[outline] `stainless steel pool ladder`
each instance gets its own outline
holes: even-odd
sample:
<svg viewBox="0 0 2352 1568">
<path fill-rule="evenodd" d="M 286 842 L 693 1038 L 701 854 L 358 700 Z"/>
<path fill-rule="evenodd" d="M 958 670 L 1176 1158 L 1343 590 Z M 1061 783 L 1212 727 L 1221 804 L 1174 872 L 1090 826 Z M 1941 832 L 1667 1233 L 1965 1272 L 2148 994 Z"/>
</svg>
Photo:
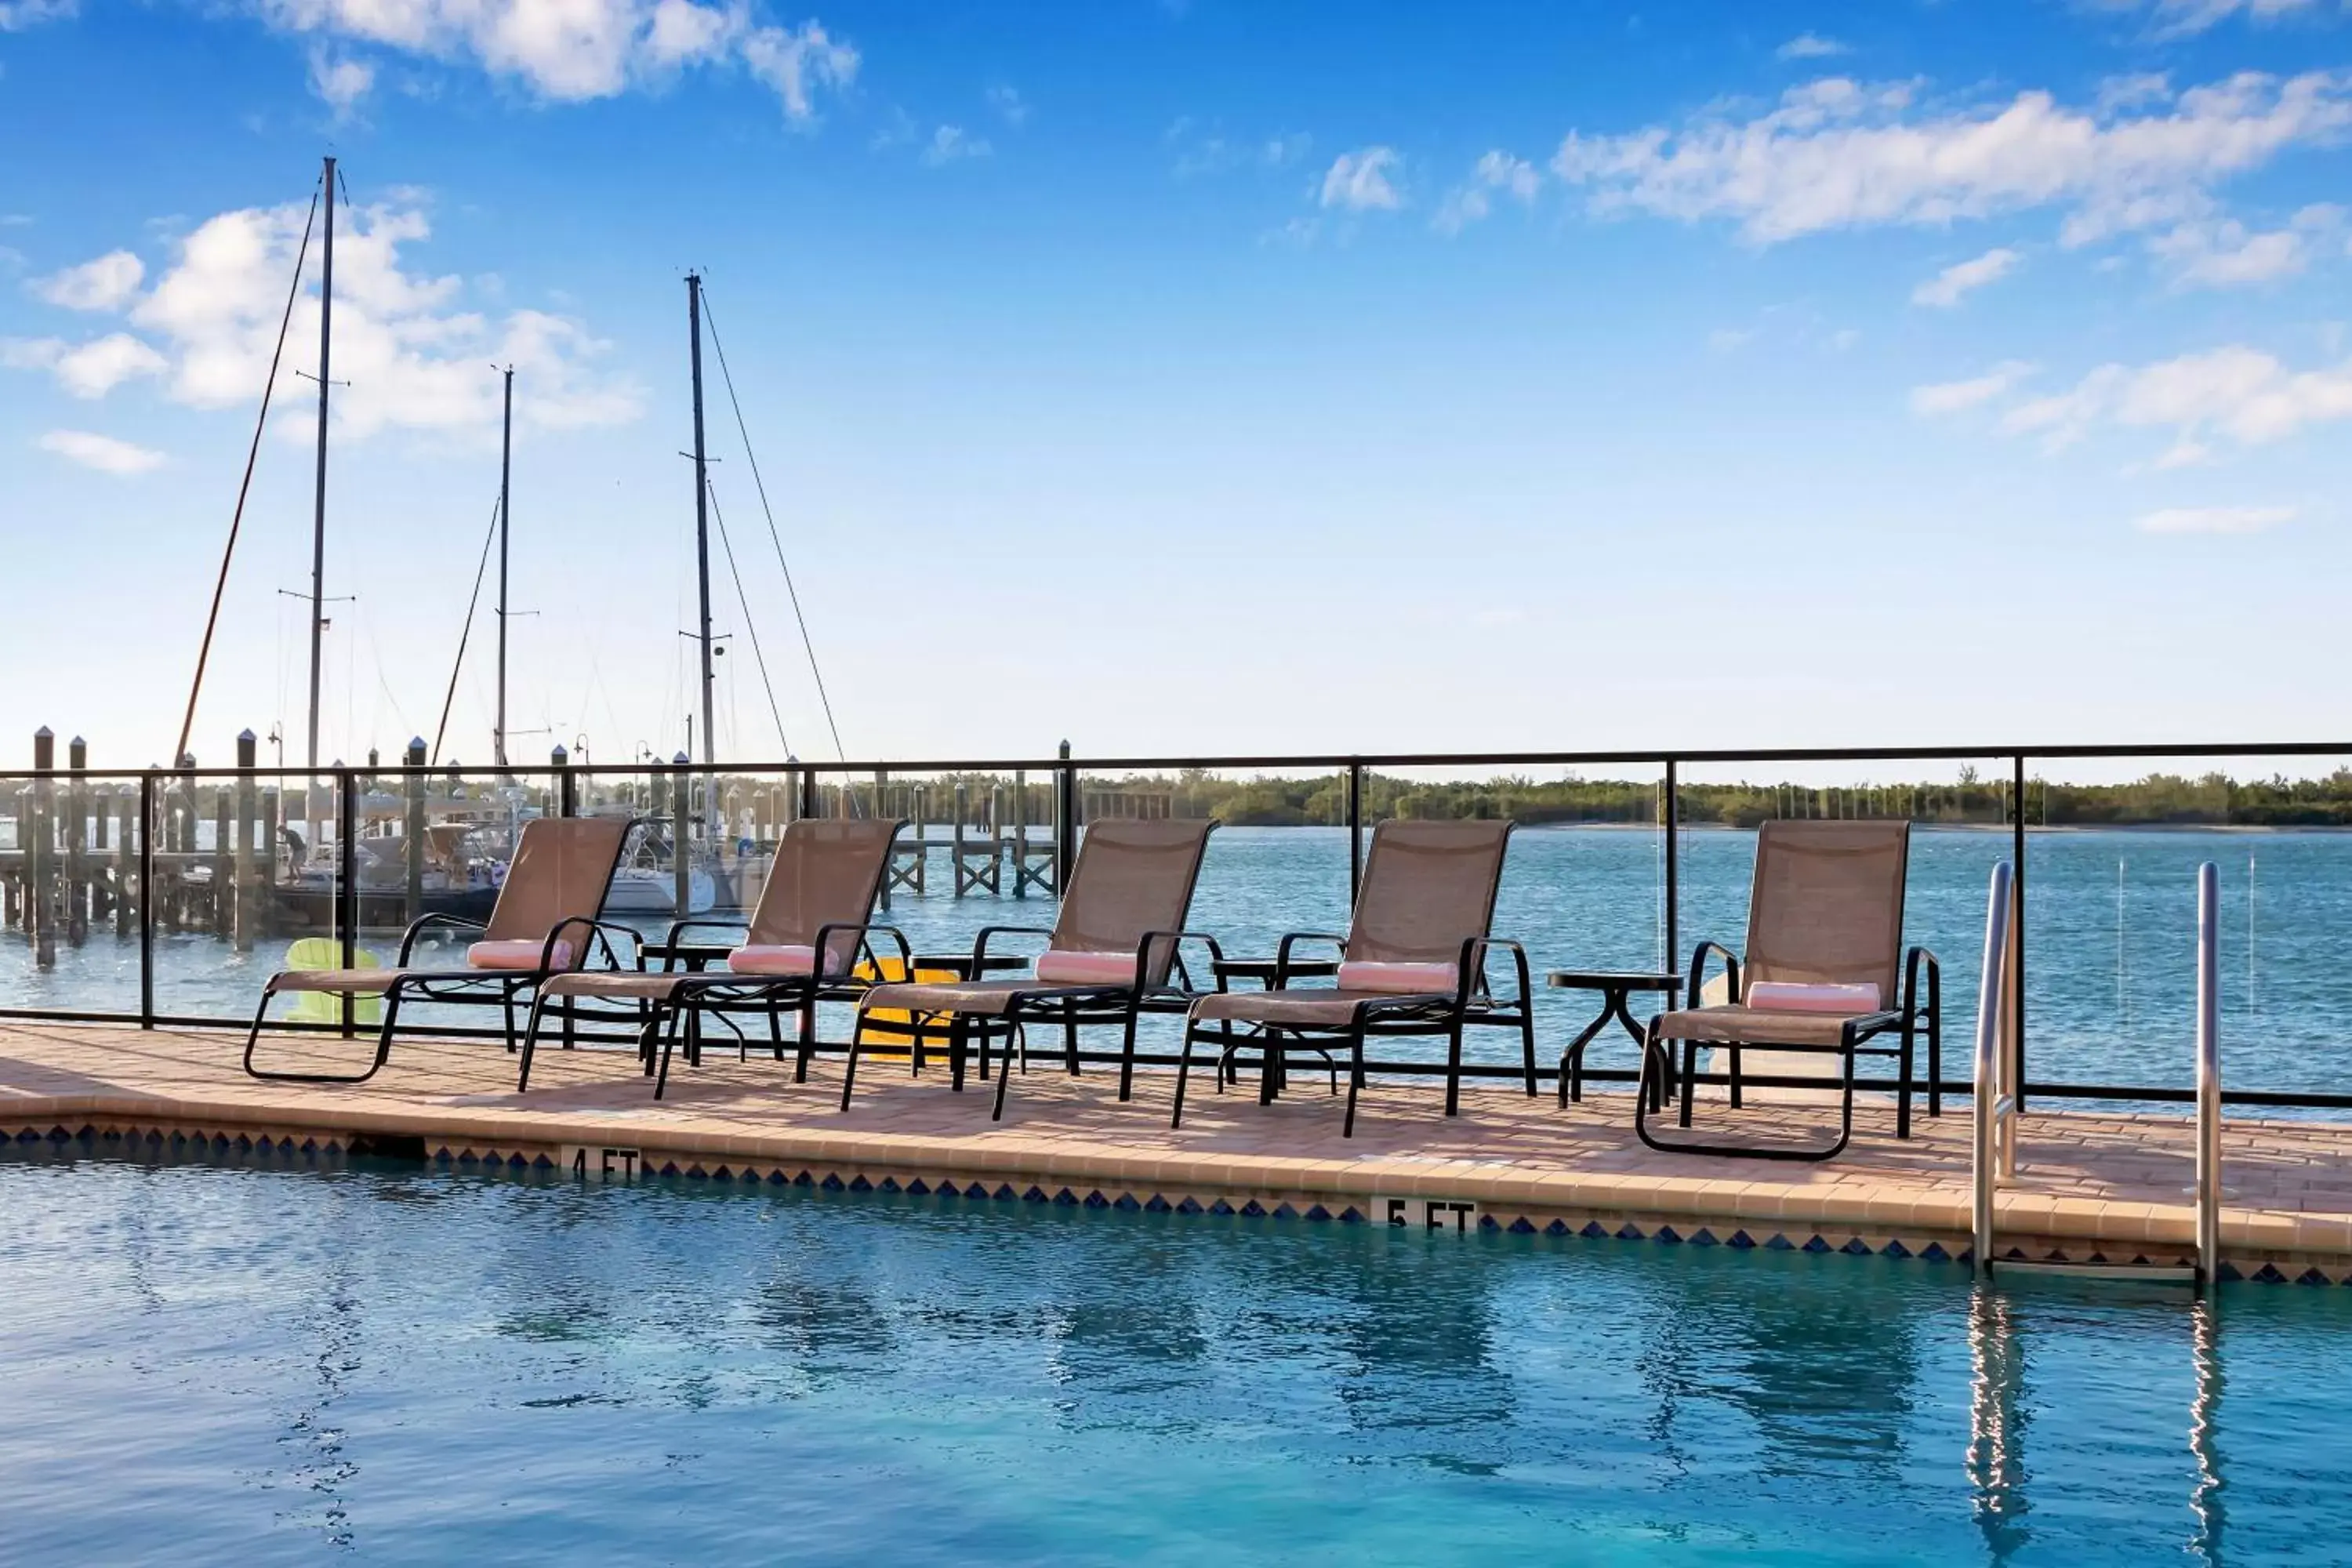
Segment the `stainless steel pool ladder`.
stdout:
<svg viewBox="0 0 2352 1568">
<path fill-rule="evenodd" d="M 1997 1192 L 2015 1173 L 2018 1063 L 2014 983 L 2020 931 L 2014 921 L 2013 869 L 2007 862 L 1996 865 L 1991 874 L 1979 990 L 1973 1083 L 1973 1262 L 1979 1276 L 1990 1273 L 1995 1261 Z M 2198 870 L 2199 910 L 2197 931 L 2195 1261 L 2192 1278 L 2207 1287 L 2216 1280 L 2221 1258 L 2220 1218 L 2221 1199 L 2218 949 L 2220 922 L 2217 869 L 2207 861 Z M 2180 1277 L 2176 1269 L 2103 1268 L 2097 1272 L 2137 1278 Z M 2054 1268 L 2079 1274 L 2093 1270 L 2061 1264 Z"/>
<path fill-rule="evenodd" d="M 1994 1255 L 1997 1189 L 2014 1175 L 2016 1123 L 2014 1012 L 2011 985 L 2014 976 L 2013 868 L 2004 860 L 1992 868 L 1981 963 L 1973 1070 L 1973 1263 L 1979 1277 L 1990 1272 Z"/>
</svg>

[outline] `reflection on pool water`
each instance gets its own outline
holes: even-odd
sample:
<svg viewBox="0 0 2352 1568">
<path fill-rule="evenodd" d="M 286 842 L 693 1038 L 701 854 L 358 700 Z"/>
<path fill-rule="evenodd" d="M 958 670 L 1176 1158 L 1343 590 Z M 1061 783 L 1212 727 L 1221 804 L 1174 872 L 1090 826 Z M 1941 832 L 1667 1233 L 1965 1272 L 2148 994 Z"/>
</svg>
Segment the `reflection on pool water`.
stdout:
<svg viewBox="0 0 2352 1568">
<path fill-rule="evenodd" d="M 117 1561 L 502 1560 L 986 1562 L 2105 1563 L 2340 1560 L 2352 1510 L 2352 1382 L 2342 1375 L 2352 1291 L 2239 1285 L 2210 1310 L 2179 1289 L 2090 1284 L 1975 1288 L 1958 1266 L 1617 1242 L 1433 1236 L 1379 1228 L 677 1184 L 602 1189 L 373 1164 L 331 1172 L 0 1156 L 0 1326 L 12 1417 L 0 1431 L 0 1510 L 11 1557 Z"/>
</svg>

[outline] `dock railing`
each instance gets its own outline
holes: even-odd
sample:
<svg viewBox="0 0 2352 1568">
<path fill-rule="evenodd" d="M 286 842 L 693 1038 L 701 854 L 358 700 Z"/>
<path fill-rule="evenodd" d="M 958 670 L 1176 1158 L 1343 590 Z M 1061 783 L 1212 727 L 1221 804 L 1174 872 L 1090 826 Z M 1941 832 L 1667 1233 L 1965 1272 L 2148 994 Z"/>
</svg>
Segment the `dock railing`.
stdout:
<svg viewBox="0 0 2352 1568">
<path fill-rule="evenodd" d="M 1996 858 L 2011 862 L 2013 970 L 2005 976 L 2008 1091 L 2018 1112 L 2049 1102 L 2194 1106 L 2200 1094 L 2186 1052 L 2145 1050 L 2146 1037 L 2187 1010 L 2189 970 L 2177 961 L 2190 871 L 2207 855 L 2221 863 L 2234 1020 L 2226 1106 L 2298 1114 L 2352 1113 L 2352 1086 L 2333 1049 L 2336 1018 L 2352 1013 L 2352 988 L 2309 1005 L 2263 1007 L 2273 973 L 2303 998 L 2352 938 L 2352 742 L 2042 747 L 1949 746 L 1077 758 L 1069 752 L 1001 758 L 680 764 L 654 756 L 593 764 L 561 747 L 542 764 L 425 765 L 421 741 L 401 756 L 311 769 L 256 765 L 256 745 L 237 737 L 236 767 L 91 768 L 87 748 L 37 736 L 30 772 L 0 774 L 0 1017 L 242 1027 L 257 965 L 285 961 L 281 942 L 394 931 L 430 907 L 488 903 L 498 850 L 461 845 L 499 840 L 530 816 L 622 813 L 664 823 L 613 909 L 649 926 L 753 901 L 767 848 L 794 816 L 925 816 L 950 854 L 947 805 L 961 787 L 977 825 L 983 803 L 1003 791 L 1014 836 L 966 826 L 970 860 L 1012 853 L 1029 868 L 964 895 L 1052 899 L 1055 873 L 1073 861 L 1088 808 L 1217 817 L 1228 826 L 1205 870 L 1201 910 L 1248 954 L 1290 930 L 1344 921 L 1371 827 L 1393 816 L 1507 816 L 1528 828 L 1591 827 L 1570 858 L 1531 831 L 1518 838 L 1496 916 L 1541 963 L 1649 972 L 1685 965 L 1692 938 L 1737 931 L 1749 879 L 1742 847 L 1763 819 L 1880 817 L 1917 825 L 1906 939 L 1952 953 L 1969 951 L 1978 880 Z M 929 899 L 893 911 L 942 952 L 968 943 L 990 912 Z M 1570 1033 L 1590 1019 L 1585 995 L 1563 989 L 1538 995 L 1539 1030 Z M 1930 1055 L 1931 1100 L 1969 1093 L 1967 1068 Z M 2226 850 L 2189 846 L 2179 830 L 2253 828 Z M 1589 1064 L 1586 1081 L 1632 1086 L 1633 1062 Z M 1277 854 L 1256 830 L 1278 826 L 1321 833 Z M 1515 1079 L 1518 1063 L 1473 1055 L 1466 1076 Z M 1367 1072 L 1426 1077 L 1428 1060 L 1381 1058 Z M 2043 764 L 2141 781 L 2126 785 L 2043 776 Z M 683 820 L 694 861 L 680 877 L 672 826 Z M 1237 869 L 1247 858 L 1281 879 L 1244 885 Z M 1865 1093 L 1896 1089 L 1889 1073 L 1857 1077 Z M 1958 984 L 1948 991 L 1955 1023 L 1972 1001 Z"/>
</svg>

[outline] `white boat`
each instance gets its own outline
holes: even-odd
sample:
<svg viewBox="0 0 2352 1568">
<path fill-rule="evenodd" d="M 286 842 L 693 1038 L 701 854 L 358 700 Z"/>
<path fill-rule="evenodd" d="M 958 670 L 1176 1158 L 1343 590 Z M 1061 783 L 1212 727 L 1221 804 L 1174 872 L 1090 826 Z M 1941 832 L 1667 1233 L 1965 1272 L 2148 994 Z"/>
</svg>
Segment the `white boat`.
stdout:
<svg viewBox="0 0 2352 1568">
<path fill-rule="evenodd" d="M 603 906 L 604 913 L 616 916 L 673 914 L 677 912 L 677 883 L 673 869 L 629 865 L 616 871 Z M 699 914 L 709 912 L 716 904 L 716 882 L 709 871 L 698 866 L 689 867 L 688 884 L 688 901 L 687 914 Z"/>
</svg>

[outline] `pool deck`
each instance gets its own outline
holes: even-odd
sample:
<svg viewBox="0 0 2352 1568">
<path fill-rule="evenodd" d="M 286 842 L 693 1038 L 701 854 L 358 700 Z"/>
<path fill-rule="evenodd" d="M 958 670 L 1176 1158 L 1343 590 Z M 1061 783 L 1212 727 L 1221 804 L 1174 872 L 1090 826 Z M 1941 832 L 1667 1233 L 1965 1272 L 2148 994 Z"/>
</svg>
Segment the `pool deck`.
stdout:
<svg viewBox="0 0 2352 1568">
<path fill-rule="evenodd" d="M 1896 1141 L 1891 1104 L 1858 1108 L 1854 1142 L 1837 1161 L 1812 1165 L 1658 1154 L 1637 1142 L 1626 1093 L 1592 1093 L 1569 1109 L 1495 1083 L 1465 1088 L 1462 1114 L 1447 1120 L 1435 1085 L 1375 1080 L 1364 1092 L 1356 1138 L 1341 1139 L 1339 1109 L 1319 1075 L 1298 1072 L 1282 1100 L 1261 1107 L 1251 1079 L 1218 1096 L 1213 1071 L 1194 1073 L 1183 1129 L 1168 1128 L 1171 1075 L 1140 1071 L 1133 1101 L 1116 1101 L 1116 1069 L 1093 1065 L 1074 1079 L 1048 1055 L 1015 1079 L 1003 1122 L 989 1122 L 990 1085 L 951 1093 L 943 1065 L 910 1078 L 904 1058 L 866 1061 L 852 1110 L 838 1111 L 839 1058 L 819 1058 L 806 1085 L 793 1084 L 789 1064 L 712 1049 L 702 1069 L 678 1065 L 659 1104 L 626 1049 L 542 1050 L 527 1096 L 513 1092 L 513 1060 L 494 1042 L 403 1037 L 383 1072 L 357 1088 L 262 1083 L 240 1072 L 238 1036 L 222 1031 L 16 1023 L 0 1025 L 0 1137 L 138 1156 L 198 1139 L 312 1159 L 392 1149 L 457 1165 L 602 1174 L 606 1166 L 695 1179 L 808 1184 L 1342 1221 L 1349 1219 L 1944 1258 L 1965 1256 L 1970 1229 L 1970 1121 L 1965 1100 Z M 2036 1111 L 2022 1119 L 2019 1180 L 1999 1198 L 2001 1256 L 2127 1264 L 2185 1261 L 2192 1247 L 2192 1127 L 2185 1116 Z M 2267 1279 L 2352 1282 L 2352 1127 L 2235 1118 L 2225 1123 L 2223 1254 L 2239 1275 Z M 1735 1120 L 1701 1102 L 1719 1131 L 1819 1129 L 1834 1110 L 1805 1103 L 1752 1106 Z M 362 1060 L 370 1045 L 299 1037 L 265 1042 L 278 1062 Z"/>
</svg>

